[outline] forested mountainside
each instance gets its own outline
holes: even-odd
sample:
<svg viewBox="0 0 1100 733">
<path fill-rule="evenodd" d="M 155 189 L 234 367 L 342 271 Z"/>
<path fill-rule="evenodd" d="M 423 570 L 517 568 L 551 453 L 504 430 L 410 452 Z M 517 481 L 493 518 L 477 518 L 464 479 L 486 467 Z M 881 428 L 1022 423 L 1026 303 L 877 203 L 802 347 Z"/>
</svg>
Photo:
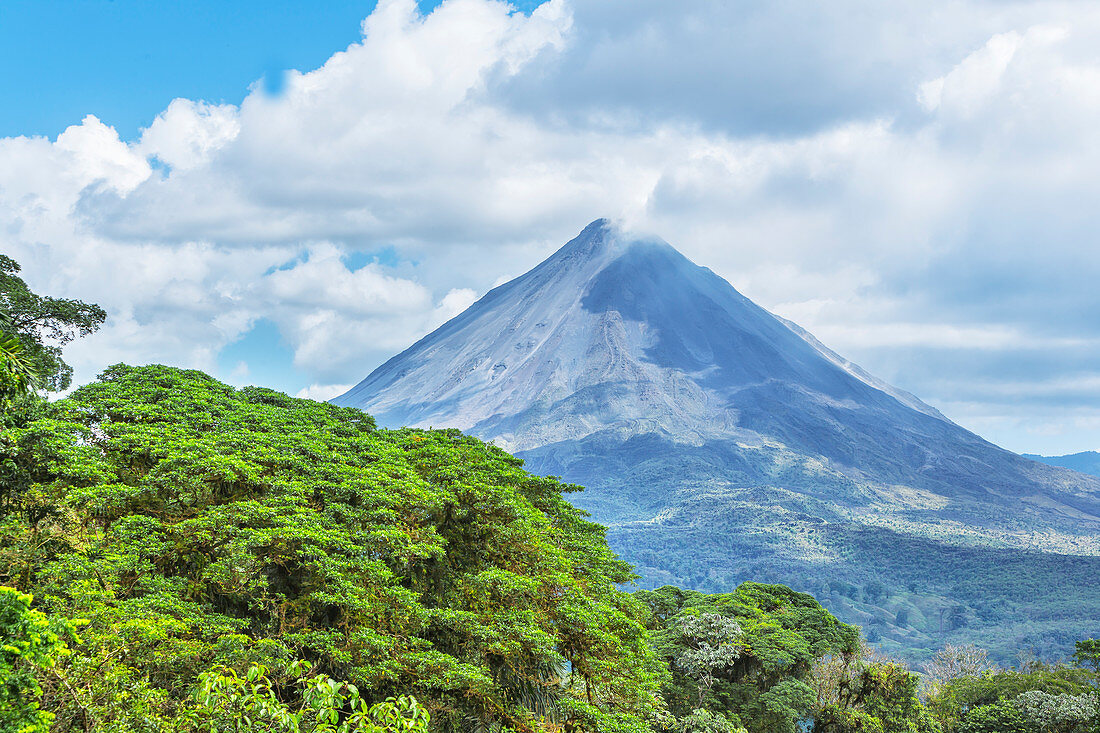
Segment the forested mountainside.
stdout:
<svg viewBox="0 0 1100 733">
<path fill-rule="evenodd" d="M 601 219 L 527 274 L 493 290 L 461 314 L 386 363 L 335 402 L 365 409 L 386 426 L 457 427 L 516 452 L 532 471 L 587 486 L 573 501 L 609 527 L 610 546 L 637 567 L 647 588 L 673 582 L 713 593 L 759 577 L 816 593 L 844 620 L 867 625 L 881 647 L 915 660 L 925 659 L 945 641 L 987 643 L 1001 661 L 1011 660 L 1021 647 L 1061 655 L 1070 649 L 1076 627 L 1100 633 L 1100 585 L 1083 581 L 1100 573 L 1100 479 L 1031 461 L 989 443 L 902 390 L 893 388 L 826 348 L 808 333 L 758 307 L 711 271 L 692 263 L 664 241 L 629 236 Z"/>
<path fill-rule="evenodd" d="M 532 731 L 769 733 L 885 731 L 1088 731 L 1097 723 L 1098 642 L 1080 638 L 1075 666 L 1034 663 L 1017 670 L 992 670 L 979 649 L 944 648 L 924 678 L 861 645 L 859 629 L 839 621 L 811 596 L 781 586 L 747 582 L 721 595 L 671 588 L 628 593 L 631 568 L 609 552 L 602 527 L 590 522 L 561 495 L 578 488 L 530 474 L 501 449 L 453 430 L 379 430 L 371 417 L 357 410 L 294 398 L 262 388 L 235 389 L 197 371 L 120 365 L 53 405 L 33 397 L 6 400 L 0 448 L 0 731 L 57 731 L 395 733 L 402 731 Z"/>
</svg>

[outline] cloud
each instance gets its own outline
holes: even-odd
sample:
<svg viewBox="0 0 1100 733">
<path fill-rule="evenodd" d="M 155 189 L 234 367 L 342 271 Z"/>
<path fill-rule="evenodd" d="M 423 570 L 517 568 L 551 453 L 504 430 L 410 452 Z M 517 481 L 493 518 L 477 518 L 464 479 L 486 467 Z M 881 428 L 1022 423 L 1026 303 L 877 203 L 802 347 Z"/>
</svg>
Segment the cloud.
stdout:
<svg viewBox="0 0 1100 733">
<path fill-rule="evenodd" d="M 268 300 L 303 311 L 312 311 L 336 304 L 349 316 L 396 315 L 411 312 L 420 312 L 432 306 L 430 293 L 416 282 L 387 275 L 379 265 L 370 263 L 352 272 L 341 259 L 342 251 L 329 243 L 310 247 L 304 261 L 283 269 L 279 269 L 265 276 L 261 288 Z"/>
<path fill-rule="evenodd" d="M 314 384 L 300 390 L 295 395 L 296 397 L 320 401 L 326 401 L 347 392 L 353 385 L 351 384 Z"/>
<path fill-rule="evenodd" d="M 117 132 L 103 123 L 93 115 L 87 115 L 80 125 L 71 126 L 59 135 L 53 146 L 55 154 L 61 157 L 67 174 L 84 186 L 95 185 L 99 189 L 125 195 L 149 177 L 151 169 L 147 161 L 119 140 Z"/>
<path fill-rule="evenodd" d="M 995 35 L 979 50 L 972 53 L 945 75 L 923 83 L 919 86 L 918 99 L 927 112 L 943 108 L 967 117 L 998 91 L 1004 74 L 1024 39 L 1019 33 L 1009 32 Z"/>
<path fill-rule="evenodd" d="M 1075 449 L 1100 446 L 1100 411 L 1086 365 L 1100 359 L 1100 260 L 1093 245 L 1100 208 L 1100 12 L 1088 3 L 1060 2 L 807 3 L 611 2 L 551 0 L 526 16 L 495 0 L 448 0 L 424 17 L 412 0 L 383 0 L 363 24 L 363 37 L 316 69 L 290 72 L 279 95 L 255 85 L 239 107 L 176 98 L 134 142 L 91 115 L 56 138 L 0 138 L 0 239 L 38 290 L 101 302 L 112 316 L 103 333 L 69 348 L 81 380 L 113 361 L 161 361 L 218 370 L 219 354 L 264 322 L 275 324 L 311 394 L 350 383 L 497 284 L 535 264 L 591 220 L 608 215 L 661 235 L 767 307 L 800 323 L 851 359 L 1021 450 L 1033 436 L 1008 416 L 1011 396 L 1035 390 L 1017 409 L 1050 423 L 1049 410 L 1077 394 L 1083 411 L 1064 424 Z"/>
<path fill-rule="evenodd" d="M 175 99 L 155 119 L 149 128 L 145 129 L 135 151 L 147 158 L 154 158 L 176 170 L 186 170 L 194 168 L 208 161 L 212 155 L 236 138 L 240 131 L 237 109 L 231 105 L 214 105 L 183 99 Z"/>
</svg>

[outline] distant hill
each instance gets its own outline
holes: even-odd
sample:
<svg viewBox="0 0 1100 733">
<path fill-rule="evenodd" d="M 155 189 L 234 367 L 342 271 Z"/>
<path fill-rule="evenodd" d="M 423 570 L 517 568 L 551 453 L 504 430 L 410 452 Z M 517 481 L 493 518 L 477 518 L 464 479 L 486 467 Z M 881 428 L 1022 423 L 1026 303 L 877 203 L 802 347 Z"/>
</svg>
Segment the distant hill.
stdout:
<svg viewBox="0 0 1100 733">
<path fill-rule="evenodd" d="M 1022 647 L 1049 654 L 1063 653 L 1081 633 L 1100 633 L 1100 479 L 1022 458 L 964 429 L 912 395 L 890 386 L 829 350 L 804 330 L 761 309 L 708 269 L 698 266 L 660 239 L 630 237 L 601 219 L 528 273 L 489 292 L 470 308 L 374 371 L 335 403 L 366 409 L 383 425 L 458 427 L 516 453 L 537 473 L 558 475 L 587 488 L 572 499 L 609 527 L 610 545 L 637 568 L 648 588 L 671 582 L 707 591 L 729 590 L 745 579 L 784 583 L 811 592 L 844 620 L 862 624 L 884 647 L 918 660 L 948 641 L 976 641 L 1008 660 Z"/>
<path fill-rule="evenodd" d="M 1094 476 L 1100 477 L 1100 452 L 1087 451 L 1078 453 L 1059 456 L 1044 456 L 1033 454 L 1022 454 L 1027 458 L 1049 465 L 1062 467 Z"/>
</svg>

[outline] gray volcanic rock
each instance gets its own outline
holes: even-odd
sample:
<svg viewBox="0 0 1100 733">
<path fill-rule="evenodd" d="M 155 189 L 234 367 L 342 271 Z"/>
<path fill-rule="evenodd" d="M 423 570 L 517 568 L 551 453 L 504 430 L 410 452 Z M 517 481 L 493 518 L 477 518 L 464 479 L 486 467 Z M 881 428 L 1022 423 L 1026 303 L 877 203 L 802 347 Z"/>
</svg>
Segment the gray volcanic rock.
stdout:
<svg viewBox="0 0 1100 733">
<path fill-rule="evenodd" d="M 658 326 L 631 319 L 612 309 L 600 309 L 592 302 L 624 256 L 631 261 L 637 254 L 685 260 L 663 243 L 622 241 L 601 219 L 531 272 L 491 291 L 470 308 L 383 365 L 335 403 L 365 408 L 383 425 L 454 426 L 492 440 L 510 451 L 520 451 L 561 439 L 578 439 L 607 428 L 623 433 L 661 431 L 685 437 L 714 432 L 713 416 L 729 411 L 709 399 L 707 393 L 692 378 L 646 358 Z M 736 422 L 731 415 L 722 422 L 732 429 Z"/>
<path fill-rule="evenodd" d="M 888 385 L 831 351 L 804 330 L 759 308 L 719 277 L 659 239 L 632 238 L 600 219 L 530 272 L 494 289 L 464 312 L 375 370 L 335 403 L 370 411 L 382 426 L 458 427 L 524 457 L 530 470 L 586 485 L 586 491 L 570 497 L 611 529 L 608 540 L 638 568 L 648 586 L 669 580 L 713 591 L 749 577 L 778 580 L 827 596 L 829 582 L 857 584 L 871 576 L 912 597 L 881 601 L 914 605 L 914 618 L 933 617 L 913 604 L 953 603 L 967 609 L 951 616 L 972 632 L 981 614 L 950 579 L 954 592 L 895 554 L 905 547 L 925 556 L 961 546 L 969 552 L 1046 551 L 1085 559 L 1050 582 L 1059 584 L 1100 555 L 1100 480 L 1019 457 L 964 429 L 912 395 Z M 915 654 L 944 630 L 928 619 L 923 628 L 883 628 L 901 651 Z M 844 593 L 831 606 L 854 621 L 885 607 Z M 973 563 L 1000 562 L 981 554 Z"/>
</svg>

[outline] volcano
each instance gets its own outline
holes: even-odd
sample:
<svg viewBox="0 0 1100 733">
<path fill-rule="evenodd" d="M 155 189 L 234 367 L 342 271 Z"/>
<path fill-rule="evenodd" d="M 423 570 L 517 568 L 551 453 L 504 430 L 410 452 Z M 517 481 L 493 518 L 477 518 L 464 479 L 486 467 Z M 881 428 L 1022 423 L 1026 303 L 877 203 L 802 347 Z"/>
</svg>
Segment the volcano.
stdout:
<svg viewBox="0 0 1100 733">
<path fill-rule="evenodd" d="M 493 442 L 525 459 L 528 469 L 587 487 L 569 498 L 608 527 L 611 546 L 637 567 L 643 586 L 675 583 L 710 591 L 728 590 L 744 579 L 774 581 L 812 592 L 843 619 L 864 624 L 876 641 L 917 660 L 946 641 L 983 640 L 996 654 L 1012 654 L 1025 637 L 1035 650 L 1059 650 L 1071 643 L 1064 605 L 1091 604 L 1091 610 L 1073 612 L 1082 633 L 1100 630 L 1100 479 L 1017 456 L 982 439 L 907 392 L 894 388 L 831 351 L 804 330 L 754 304 L 709 269 L 696 265 L 663 240 L 629 235 L 600 219 L 531 271 L 490 291 L 471 307 L 378 368 L 334 403 L 365 409 L 383 426 L 454 427 Z M 986 640 L 997 627 L 1016 637 Z"/>
</svg>

